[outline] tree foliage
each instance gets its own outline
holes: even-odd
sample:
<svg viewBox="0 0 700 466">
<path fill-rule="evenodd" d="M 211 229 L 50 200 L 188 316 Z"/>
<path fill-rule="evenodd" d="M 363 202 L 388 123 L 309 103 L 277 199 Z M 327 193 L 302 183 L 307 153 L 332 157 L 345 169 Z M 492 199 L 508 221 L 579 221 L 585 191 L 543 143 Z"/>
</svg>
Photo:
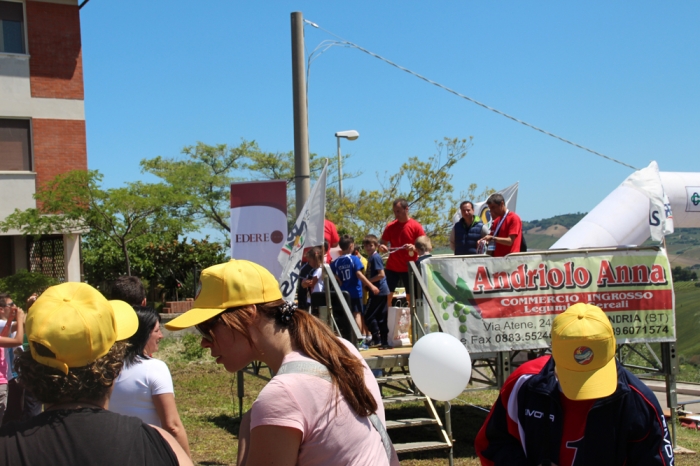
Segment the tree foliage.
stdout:
<svg viewBox="0 0 700 466">
<path fill-rule="evenodd" d="M 210 241 L 208 237 L 201 240 L 193 239 L 188 242 L 188 237 L 181 240 L 175 239 L 163 242 L 150 242 L 144 247 L 143 255 L 153 266 L 152 275 L 143 275 L 150 280 L 156 282 L 166 290 L 177 290 L 180 297 L 195 298 L 196 286 L 195 279 L 203 269 L 225 261 L 226 257 L 225 249 L 222 244 Z"/>
<path fill-rule="evenodd" d="M 192 228 L 192 223 L 189 217 L 180 214 L 182 203 L 179 193 L 162 184 L 151 184 L 139 182 L 127 183 L 125 187 L 104 190 L 99 186 L 103 176 L 96 171 L 74 170 L 57 176 L 40 188 L 35 195 L 38 207 L 21 211 L 17 210 L 0 224 L 2 230 L 16 229 L 27 235 L 40 235 L 73 232 L 93 233 L 99 239 L 110 242 L 119 250 L 123 259 L 126 274 L 131 275 L 131 261 L 129 246 L 133 241 L 153 235 L 162 236 L 170 234 L 178 235 Z"/>
<path fill-rule="evenodd" d="M 680 266 L 676 266 L 671 270 L 672 274 L 672 278 L 674 282 L 689 281 L 693 281 L 697 280 L 697 272 L 693 270 L 689 267 L 684 268 Z"/>
<path fill-rule="evenodd" d="M 327 216 L 338 226 L 339 230 L 361 237 L 369 233 L 379 236 L 388 222 L 393 220 L 392 203 L 397 197 L 408 200 L 411 216 L 421 223 L 426 233 L 435 244 L 446 244 L 452 223 L 451 219 L 461 199 L 472 199 L 477 188 L 476 184 L 470 184 L 467 189 L 455 197 L 451 171 L 457 163 L 465 157 L 471 145 L 471 139 L 445 138 L 441 141 L 436 141 L 436 153 L 426 158 L 413 156 L 401 165 L 395 174 L 378 177 L 378 189 L 349 192 L 341 201 L 333 187 L 328 190 L 327 203 Z"/>
<path fill-rule="evenodd" d="M 249 153 L 258 150 L 254 142 L 243 141 L 240 146 L 231 148 L 225 144 L 210 146 L 200 142 L 195 146 L 186 146 L 181 153 L 186 157 L 181 159 L 157 157 L 140 161 L 143 171 L 153 174 L 162 179 L 165 184 L 182 197 L 187 217 L 226 232 L 230 232 L 229 218 L 230 183 L 244 179 L 233 175 L 242 168 L 242 159 Z"/>
<path fill-rule="evenodd" d="M 19 307 L 24 308 L 24 304 L 33 293 L 40 293 L 51 286 L 57 285 L 58 281 L 52 278 L 36 272 L 30 272 L 26 270 L 19 270 L 16 274 L 2 278 L 0 278 L 0 290 L 10 295 L 16 302 Z"/>
<path fill-rule="evenodd" d="M 226 144 L 210 145 L 200 142 L 193 146 L 186 146 L 182 151 L 183 157 L 166 158 L 161 156 L 141 161 L 142 170 L 158 177 L 165 184 L 180 194 L 185 201 L 187 215 L 202 226 L 211 227 L 221 232 L 228 242 L 230 231 L 230 185 L 235 182 L 261 180 L 284 180 L 288 185 L 288 212 L 293 223 L 295 208 L 294 184 L 295 178 L 294 152 L 263 152 L 256 142 L 243 139 L 238 147 L 230 147 Z M 313 179 L 319 176 L 326 160 L 314 154 L 310 154 L 310 174 Z M 329 173 L 337 173 L 337 158 L 331 158 L 329 162 Z M 353 178 L 360 175 L 357 171 L 344 173 L 343 179 Z M 329 184 L 337 182 L 331 175 Z"/>
<path fill-rule="evenodd" d="M 226 261 L 226 247 L 220 243 L 210 241 L 209 236 L 202 239 L 189 239 L 185 237 L 181 239 L 174 235 L 159 236 L 155 235 L 147 235 L 137 239 L 130 245 L 131 273 L 143 279 L 149 284 L 149 296 L 156 297 L 175 298 L 194 297 L 193 272 Z M 98 234 L 91 232 L 83 236 L 83 254 L 85 278 L 88 282 L 101 288 L 108 288 L 110 282 L 125 272 L 124 262 L 119 250 L 112 242 L 106 240 Z"/>
<path fill-rule="evenodd" d="M 263 180 L 285 180 L 288 187 L 288 217 L 294 222 L 294 152 L 262 152 L 255 141 L 242 140 L 239 146 L 197 144 L 183 148 L 182 157 L 171 158 L 157 157 L 140 161 L 143 171 L 159 177 L 158 183 L 130 182 L 119 188 L 101 189 L 102 176 L 97 171 L 74 171 L 57 176 L 36 192 L 37 208 L 13 212 L 0 226 L 2 230 L 17 229 L 28 236 L 80 231 L 83 235 L 84 272 L 90 283 L 101 284 L 123 274 L 137 274 L 162 290 L 178 289 L 193 295 L 194 271 L 223 261 L 230 232 L 230 183 L 240 181 Z M 477 185 L 470 184 L 467 191 L 454 196 L 452 169 L 467 155 L 472 139 L 447 138 L 436 143 L 436 152 L 428 157 L 411 156 L 393 173 L 378 174 L 377 188 L 346 192 L 343 199 L 339 198 L 337 188 L 337 157 L 328 159 L 327 217 L 336 223 L 340 232 L 360 237 L 368 233 L 381 234 L 387 222 L 393 219 L 391 206 L 394 199 L 405 198 L 409 203 L 411 216 L 418 220 L 436 244 L 444 244 L 452 224 L 451 219 L 460 200 L 473 198 Z M 203 240 L 188 240 L 182 236 L 205 227 L 213 227 L 227 238 L 224 244 Z M 312 180 L 318 177 L 327 160 L 311 153 L 310 168 Z M 359 172 L 344 170 L 344 179 L 359 177 Z M 350 155 L 346 154 L 342 161 L 347 166 Z"/>
<path fill-rule="evenodd" d="M 406 198 L 409 202 L 412 216 L 422 223 L 426 231 L 437 244 L 446 243 L 453 215 L 460 200 L 473 197 L 477 184 L 471 184 L 455 198 L 452 182 L 452 168 L 466 156 L 472 139 L 447 138 L 436 142 L 436 153 L 426 158 L 414 156 L 401 165 L 397 173 L 378 175 L 378 188 L 356 192 L 349 190 L 341 201 L 337 189 L 337 158 L 324 159 L 314 154 L 310 154 L 310 171 L 312 179 L 316 179 L 328 160 L 327 217 L 336 223 L 340 231 L 360 236 L 369 233 L 381 234 L 386 223 L 393 219 L 391 204 L 395 198 Z M 254 141 L 243 140 L 239 146 L 209 145 L 199 142 L 194 146 L 186 146 L 182 152 L 183 157 L 146 159 L 140 163 L 144 171 L 155 175 L 185 198 L 188 215 L 202 225 L 213 227 L 229 238 L 230 184 L 237 181 L 263 180 L 285 180 L 288 187 L 288 215 L 291 223 L 295 220 L 294 191 L 294 152 L 263 152 Z M 343 180 L 354 178 L 362 173 L 344 169 Z M 343 166 L 349 166 L 350 154 L 343 155 Z"/>
</svg>

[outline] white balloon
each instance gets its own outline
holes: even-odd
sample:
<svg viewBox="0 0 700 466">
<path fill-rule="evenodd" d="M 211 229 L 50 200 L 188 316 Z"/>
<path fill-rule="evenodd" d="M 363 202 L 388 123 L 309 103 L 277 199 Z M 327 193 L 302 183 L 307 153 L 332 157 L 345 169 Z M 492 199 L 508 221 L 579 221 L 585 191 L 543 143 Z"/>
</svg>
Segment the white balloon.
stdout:
<svg viewBox="0 0 700 466">
<path fill-rule="evenodd" d="M 471 359 L 465 346 L 455 337 L 446 333 L 436 332 L 422 337 L 414 345 L 409 357 L 409 371 L 416 386 L 426 395 L 432 399 L 443 401 L 448 401 L 458 396 L 465 388 L 469 381 L 471 374 Z"/>
</svg>

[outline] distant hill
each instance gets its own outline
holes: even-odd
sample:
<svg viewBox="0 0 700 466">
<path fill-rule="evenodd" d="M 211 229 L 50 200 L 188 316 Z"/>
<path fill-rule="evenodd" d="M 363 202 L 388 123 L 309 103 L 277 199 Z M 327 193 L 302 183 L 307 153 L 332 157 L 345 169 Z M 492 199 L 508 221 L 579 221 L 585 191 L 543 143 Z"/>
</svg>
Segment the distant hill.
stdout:
<svg viewBox="0 0 700 466">
<path fill-rule="evenodd" d="M 538 228 L 545 230 L 552 226 L 559 225 L 564 227 L 568 230 L 581 220 L 587 213 L 579 213 L 559 215 L 549 218 L 539 220 L 527 221 L 523 221 L 523 230 L 525 231 Z"/>
<path fill-rule="evenodd" d="M 526 242 L 529 250 L 540 250 L 549 249 L 555 242 L 584 217 L 586 213 L 574 213 L 570 214 L 560 215 L 545 219 L 529 221 L 523 221 L 523 229 Z M 700 268 L 700 228 L 694 229 L 679 229 L 673 234 L 666 237 L 666 243 L 670 261 L 675 266 Z M 650 239 L 644 245 L 655 244 Z"/>
<path fill-rule="evenodd" d="M 585 213 L 570 214 L 558 215 L 553 217 L 539 220 L 527 221 L 523 221 L 523 229 L 526 242 L 529 250 L 543 250 L 548 249 L 562 236 L 585 216 Z"/>
</svg>

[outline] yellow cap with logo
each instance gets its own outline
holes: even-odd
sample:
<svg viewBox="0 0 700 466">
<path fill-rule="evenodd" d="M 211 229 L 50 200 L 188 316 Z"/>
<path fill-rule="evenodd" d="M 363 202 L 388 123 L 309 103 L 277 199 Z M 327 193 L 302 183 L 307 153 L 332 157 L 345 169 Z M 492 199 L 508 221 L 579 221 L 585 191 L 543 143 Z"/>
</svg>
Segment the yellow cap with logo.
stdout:
<svg viewBox="0 0 700 466">
<path fill-rule="evenodd" d="M 564 395 L 570 400 L 583 400 L 601 398 L 611 395 L 617 388 L 617 370 L 615 358 L 616 340 L 612 326 L 606 314 L 599 307 L 589 304 L 577 303 L 555 318 L 552 325 L 552 353 L 555 363 L 557 376 Z"/>
<path fill-rule="evenodd" d="M 278 282 L 268 270 L 254 262 L 233 259 L 228 262 L 210 267 L 202 271 L 196 297 L 191 310 L 167 323 L 165 327 L 169 330 L 179 330 L 199 324 L 223 312 L 227 309 L 253 304 L 265 303 L 282 299 Z"/>
<path fill-rule="evenodd" d="M 68 282 L 47 289 L 36 301 L 29 312 L 25 327 L 33 359 L 40 363 L 57 369 L 68 375 L 69 368 L 86 366 L 106 354 L 116 341 L 124 340 L 132 336 L 138 328 L 138 318 L 132 307 L 125 302 L 116 300 L 110 302 L 98 291 L 86 283 Z M 38 354 L 35 344 L 44 345 L 54 356 Z"/>
</svg>

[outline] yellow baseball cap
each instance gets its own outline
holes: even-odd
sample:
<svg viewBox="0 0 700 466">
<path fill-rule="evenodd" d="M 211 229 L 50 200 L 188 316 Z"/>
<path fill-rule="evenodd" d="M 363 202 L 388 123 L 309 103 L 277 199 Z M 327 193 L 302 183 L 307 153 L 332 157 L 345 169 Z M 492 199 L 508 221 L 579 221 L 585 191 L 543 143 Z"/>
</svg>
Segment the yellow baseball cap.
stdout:
<svg viewBox="0 0 700 466">
<path fill-rule="evenodd" d="M 231 308 L 274 301 L 282 299 L 278 282 L 268 270 L 254 262 L 233 259 L 228 262 L 210 267 L 202 271 L 195 300 L 191 310 L 167 323 L 165 327 L 169 330 L 179 330 L 199 324 Z"/>
<path fill-rule="evenodd" d="M 617 370 L 615 358 L 616 339 L 609 319 L 599 307 L 589 304 L 577 303 L 555 318 L 552 325 L 552 353 L 555 363 L 557 376 L 564 395 L 570 400 L 584 400 L 600 398 L 611 395 L 617 388 Z"/>
<path fill-rule="evenodd" d="M 33 359 L 40 363 L 58 369 L 66 375 L 71 367 L 84 367 L 106 354 L 115 342 L 131 337 L 138 329 L 138 318 L 132 307 L 125 302 L 116 300 L 110 302 L 96 289 L 84 283 L 68 282 L 47 289 L 34 303 L 26 321 L 26 331 Z M 34 342 L 46 347 L 53 353 L 54 357 L 38 354 Z"/>
</svg>

